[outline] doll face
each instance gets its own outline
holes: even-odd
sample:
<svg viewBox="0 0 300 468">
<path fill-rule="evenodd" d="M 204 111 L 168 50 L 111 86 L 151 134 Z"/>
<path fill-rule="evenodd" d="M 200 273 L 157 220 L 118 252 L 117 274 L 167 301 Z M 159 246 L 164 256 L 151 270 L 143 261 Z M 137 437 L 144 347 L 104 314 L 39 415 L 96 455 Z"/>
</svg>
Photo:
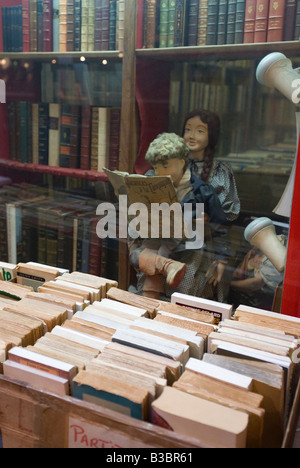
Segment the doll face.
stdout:
<svg viewBox="0 0 300 468">
<path fill-rule="evenodd" d="M 175 187 L 178 186 L 179 183 L 183 175 L 184 170 L 185 162 L 183 159 L 173 158 L 169 159 L 166 159 L 152 166 L 154 167 L 156 177 L 157 176 L 164 176 L 168 175 L 171 176 L 173 183 Z"/>
<path fill-rule="evenodd" d="M 184 135 L 183 137 L 194 159 L 203 159 L 205 150 L 208 145 L 209 141 L 208 136 L 208 125 L 201 120 L 199 116 L 196 116 L 189 119 L 186 123 L 184 131 Z"/>
</svg>

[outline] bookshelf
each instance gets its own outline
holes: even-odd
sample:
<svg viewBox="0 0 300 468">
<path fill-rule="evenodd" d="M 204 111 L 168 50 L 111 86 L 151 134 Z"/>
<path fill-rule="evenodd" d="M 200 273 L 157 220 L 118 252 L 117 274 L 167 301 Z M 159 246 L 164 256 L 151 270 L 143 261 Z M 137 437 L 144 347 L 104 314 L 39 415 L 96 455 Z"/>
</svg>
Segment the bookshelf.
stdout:
<svg viewBox="0 0 300 468">
<path fill-rule="evenodd" d="M 206 68 L 212 71 L 217 67 L 216 84 L 223 87 L 228 83 L 231 87 L 229 93 L 229 109 L 236 83 L 247 93 L 246 101 L 241 109 L 229 118 L 225 111 L 222 116 L 224 127 L 229 134 L 233 125 L 240 125 L 240 133 L 235 140 L 240 141 L 245 131 L 249 133 L 252 141 L 270 134 L 264 108 L 264 102 L 283 102 L 284 98 L 259 86 L 255 79 L 255 71 L 258 61 L 270 52 L 279 51 L 291 58 L 296 67 L 299 53 L 299 41 L 292 38 L 283 41 L 252 43 L 233 43 L 174 46 L 167 47 L 143 46 L 142 10 L 143 2 L 139 0 L 126 0 L 126 7 L 124 11 L 124 39 L 122 50 L 108 50 L 12 52 L 0 52 L 0 60 L 9 59 L 13 64 L 27 61 L 41 69 L 56 60 L 63 66 L 70 64 L 80 64 L 82 55 L 92 69 L 101 68 L 104 60 L 120 71 L 120 78 L 118 84 L 121 112 L 120 121 L 118 169 L 143 173 L 147 167 L 144 160 L 145 152 L 151 140 L 161 131 L 180 130 L 183 112 L 179 112 L 170 123 L 170 91 L 173 75 L 179 73 L 185 87 L 187 81 L 184 74 L 190 74 Z M 229 143 L 223 139 L 220 157 L 227 155 L 234 157 L 230 161 L 233 165 L 243 203 L 243 216 L 232 229 L 237 235 L 243 249 L 248 247 L 241 242 L 244 217 L 270 215 L 272 208 L 277 202 L 286 184 L 294 154 L 292 148 L 285 169 L 273 167 L 270 174 L 247 163 L 253 155 L 247 154 L 247 150 L 256 150 L 255 145 L 241 148 L 239 143 L 233 144 L 233 152 Z M 3 145 L 0 160 L 0 167 L 4 174 L 18 180 L 25 175 L 27 180 L 40 181 L 49 178 L 74 179 L 92 183 L 106 183 L 107 178 L 101 171 L 36 164 L 11 160 L 9 156 L 7 126 L 1 126 L 1 138 Z M 126 289 L 130 281 L 130 271 L 127 260 L 127 243 L 119 242 L 119 276 L 120 286 Z M 289 140 L 295 140 L 293 119 L 294 107 L 290 106 L 288 110 L 287 129 L 290 133 Z M 6 123 L 5 106 L 1 106 L 1 119 Z M 258 188 L 257 193 L 249 190 L 256 183 Z M 262 114 L 260 120 L 256 119 L 258 113 Z M 272 144 L 272 136 L 266 141 Z M 207 82 L 212 77 L 208 73 Z M 38 82 L 40 75 L 37 71 Z"/>
</svg>

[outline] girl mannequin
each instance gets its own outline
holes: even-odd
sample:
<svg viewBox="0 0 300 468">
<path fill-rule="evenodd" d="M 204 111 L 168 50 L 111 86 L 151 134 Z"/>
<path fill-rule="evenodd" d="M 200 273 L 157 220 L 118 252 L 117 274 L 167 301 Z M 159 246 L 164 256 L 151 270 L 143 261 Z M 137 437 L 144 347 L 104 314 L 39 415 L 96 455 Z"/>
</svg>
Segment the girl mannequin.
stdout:
<svg viewBox="0 0 300 468">
<path fill-rule="evenodd" d="M 240 204 L 233 172 L 231 166 L 227 163 L 214 160 L 214 154 L 218 141 L 220 133 L 220 121 L 218 115 L 208 110 L 198 109 L 188 114 L 185 119 L 183 129 L 183 137 L 190 151 L 190 162 L 192 172 L 199 177 L 205 182 L 213 186 L 219 198 L 227 219 L 230 223 L 238 217 L 240 210 Z"/>
</svg>

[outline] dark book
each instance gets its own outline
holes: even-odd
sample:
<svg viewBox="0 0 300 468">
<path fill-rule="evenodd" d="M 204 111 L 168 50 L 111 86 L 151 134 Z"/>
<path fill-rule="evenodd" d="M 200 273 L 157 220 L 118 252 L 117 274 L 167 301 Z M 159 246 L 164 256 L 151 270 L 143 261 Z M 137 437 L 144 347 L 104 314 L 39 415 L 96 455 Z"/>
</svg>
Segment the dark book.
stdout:
<svg viewBox="0 0 300 468">
<path fill-rule="evenodd" d="M 52 0 L 44 0 L 43 7 L 43 51 L 46 52 L 51 52 L 53 49 L 53 15 Z"/>
<path fill-rule="evenodd" d="M 286 0 L 285 5 L 284 17 L 283 30 L 283 41 L 291 41 L 295 39 L 296 39 L 294 35 L 297 6 L 297 0 Z"/>
<path fill-rule="evenodd" d="M 75 0 L 74 3 L 74 51 L 80 51 L 81 49 L 81 0 Z"/>
<path fill-rule="evenodd" d="M 295 23 L 294 40 L 299 40 L 300 36 L 300 0 L 297 0 L 297 5 L 296 14 Z"/>
<path fill-rule="evenodd" d="M 39 164 L 44 165 L 48 165 L 48 160 L 49 138 L 49 103 L 39 103 L 38 108 L 38 114 L 39 118 L 38 125 L 38 146 Z"/>
<path fill-rule="evenodd" d="M 234 43 L 237 44 L 243 43 L 244 36 L 244 32 L 245 12 L 245 0 L 237 0 L 236 5 L 235 26 L 235 34 Z"/>
<path fill-rule="evenodd" d="M 226 43 L 227 23 L 227 22 L 228 0 L 220 0 L 219 3 L 218 17 L 217 38 L 217 43 L 218 45 L 222 45 Z"/>
<path fill-rule="evenodd" d="M 175 8 L 174 29 L 174 47 L 186 45 L 187 27 L 189 30 L 190 35 L 192 25 L 186 22 L 189 18 L 189 10 L 188 8 L 189 2 L 182 0 L 176 0 Z M 196 37 L 196 30 L 197 25 L 193 29 Z"/>
<path fill-rule="evenodd" d="M 189 5 L 188 12 L 187 41 L 187 45 L 190 46 L 197 46 L 198 32 L 198 22 L 199 4 L 199 0 L 190 0 Z"/>
<path fill-rule="evenodd" d="M 145 14 L 146 21 L 145 22 L 145 48 L 155 48 L 157 45 L 157 30 L 159 14 L 159 0 L 144 0 Z"/>
<path fill-rule="evenodd" d="M 111 108 L 110 129 L 110 136 L 109 155 L 108 168 L 111 170 L 117 170 L 119 166 L 119 162 L 120 154 L 119 156 L 120 144 L 120 131 L 121 109 L 119 108 Z"/>
<path fill-rule="evenodd" d="M 60 149 L 60 153 L 59 162 L 61 167 L 74 168 L 78 168 L 79 147 L 79 106 L 75 105 L 66 104 L 62 104 L 61 117 Z"/>
<path fill-rule="evenodd" d="M 236 13 L 237 1 L 235 0 L 228 0 L 227 22 L 226 40 L 226 44 L 231 44 L 235 43 L 235 37 L 236 17 Z"/>
<path fill-rule="evenodd" d="M 207 21 L 206 46 L 207 45 L 213 45 L 217 44 L 218 19 L 218 17 L 219 1 L 215 0 L 208 0 Z"/>
<path fill-rule="evenodd" d="M 43 50 L 44 43 L 43 42 L 44 31 L 43 14 L 43 0 L 37 0 L 37 27 L 37 51 L 42 52 Z"/>
<path fill-rule="evenodd" d="M 89 170 L 90 168 L 90 162 L 91 140 L 91 106 L 85 105 L 81 107 L 81 125 L 80 130 L 81 134 L 80 141 L 80 169 Z"/>
<path fill-rule="evenodd" d="M 116 48 L 116 0 L 110 0 L 109 5 L 109 50 L 115 50 Z"/>
</svg>

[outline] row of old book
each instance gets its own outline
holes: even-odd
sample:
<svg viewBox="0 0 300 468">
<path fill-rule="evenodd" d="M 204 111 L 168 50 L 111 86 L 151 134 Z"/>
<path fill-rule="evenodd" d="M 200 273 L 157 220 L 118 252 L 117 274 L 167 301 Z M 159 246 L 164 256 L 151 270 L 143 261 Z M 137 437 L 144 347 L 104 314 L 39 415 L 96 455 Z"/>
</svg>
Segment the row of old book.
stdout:
<svg viewBox="0 0 300 468">
<path fill-rule="evenodd" d="M 186 2 L 180 0 L 141 0 L 138 4 L 138 34 L 139 42 L 137 48 L 169 47 L 250 43 L 273 42 L 298 40 L 300 29 L 300 2 L 295 0 L 193 0 Z"/>
<path fill-rule="evenodd" d="M 29 163 L 86 170 L 101 171 L 108 166 L 114 169 L 118 167 L 120 132 L 120 108 L 85 106 L 44 102 L 34 103 L 23 101 L 9 101 L 8 106 L 9 138 L 10 144 L 10 159 L 24 163 Z"/>
<path fill-rule="evenodd" d="M 281 447 L 291 414 L 295 412 L 293 405 L 299 374 L 299 351 L 300 319 L 240 305 L 232 315 L 232 306 L 177 293 L 173 294 L 171 303 L 145 298 L 119 289 L 116 282 L 76 272 L 62 274 L 38 287 L 36 292 L 25 285 L 2 281 L 0 285 L 1 325 L 0 339 L 1 357 L 4 376 L 15 379 L 47 392 L 74 397 L 152 424 L 159 425 L 190 438 L 193 443 L 200 447 Z M 45 266 L 40 266 L 39 275 Z"/>
<path fill-rule="evenodd" d="M 1 0 L 0 5 L 2 7 L 1 36 L 3 35 L 3 52 L 50 52 L 113 50 L 123 50 L 124 40 L 124 16 L 125 0 L 16 0 Z"/>
<path fill-rule="evenodd" d="M 64 191 L 56 191 L 23 183 L 7 185 L 0 189 L 1 206 L 0 211 L 0 252 L 2 261 L 16 265 L 20 262 L 32 261 L 70 270 L 78 270 L 100 276 L 106 276 L 109 269 L 109 277 L 116 277 L 117 273 L 118 243 L 112 239 L 102 239 L 97 235 L 96 228 L 100 218 L 96 213 L 99 201 L 74 193 L 67 196 Z M 111 261 L 107 262 L 107 252 Z"/>
</svg>

